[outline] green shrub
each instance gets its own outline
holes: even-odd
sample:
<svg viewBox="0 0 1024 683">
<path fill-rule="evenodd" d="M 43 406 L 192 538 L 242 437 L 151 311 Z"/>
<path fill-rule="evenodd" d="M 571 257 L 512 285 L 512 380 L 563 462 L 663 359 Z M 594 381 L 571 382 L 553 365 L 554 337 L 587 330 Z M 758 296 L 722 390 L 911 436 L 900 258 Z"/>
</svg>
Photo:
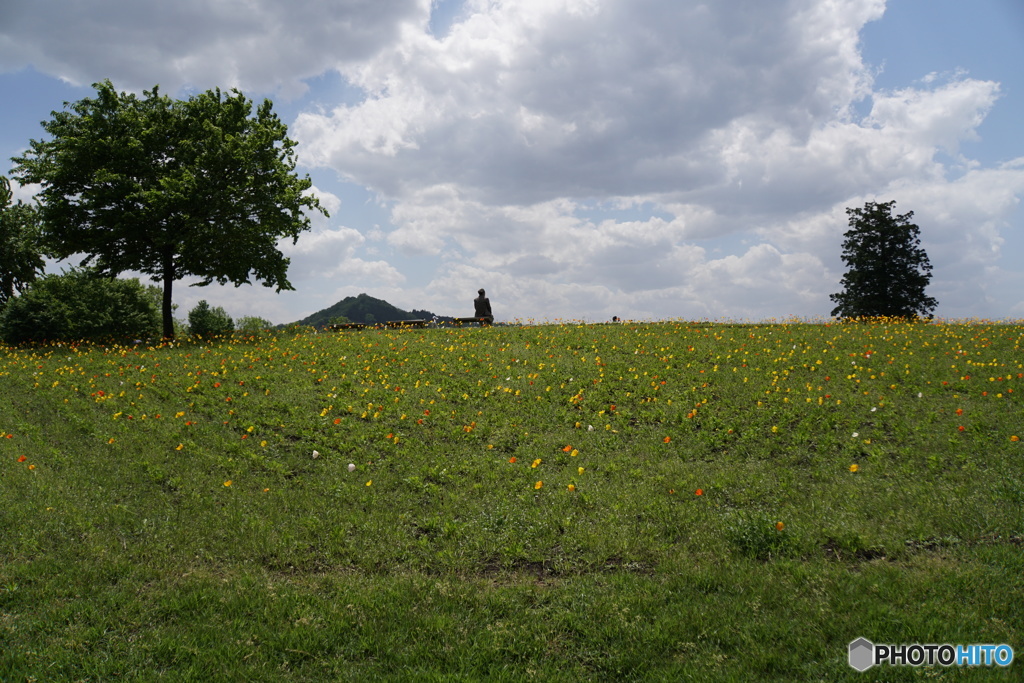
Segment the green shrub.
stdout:
<svg viewBox="0 0 1024 683">
<path fill-rule="evenodd" d="M 136 279 L 115 279 L 99 276 L 89 269 L 73 269 L 65 273 L 46 276 L 38 280 L 24 293 L 10 300 L 0 319 L 0 337 L 10 345 L 34 341 L 106 341 L 159 336 L 160 326 L 159 314 L 144 286 Z"/>
<path fill-rule="evenodd" d="M 201 300 L 189 313 L 188 317 L 190 334 L 194 336 L 208 337 L 215 336 L 223 336 L 231 334 L 234 329 L 234 322 L 222 307 L 211 307 L 206 300 Z"/>
<path fill-rule="evenodd" d="M 273 327 L 273 324 L 268 320 L 255 316 L 244 316 L 236 321 L 235 329 L 240 332 L 248 334 L 259 334 Z"/>
</svg>

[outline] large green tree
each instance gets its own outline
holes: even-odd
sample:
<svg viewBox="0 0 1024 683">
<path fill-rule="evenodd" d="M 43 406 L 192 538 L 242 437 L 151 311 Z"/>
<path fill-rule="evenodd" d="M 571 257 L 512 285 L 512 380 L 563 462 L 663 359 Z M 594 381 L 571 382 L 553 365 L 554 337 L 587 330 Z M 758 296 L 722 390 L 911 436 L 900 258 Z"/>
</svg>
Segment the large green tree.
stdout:
<svg viewBox="0 0 1024 683">
<path fill-rule="evenodd" d="M 71 103 L 42 124 L 51 139 L 31 141 L 28 152 L 14 159 L 17 179 L 43 185 L 40 193 L 43 243 L 50 254 L 60 259 L 84 253 L 83 265 L 92 264 L 98 272 L 113 275 L 126 271 L 140 271 L 163 283 L 163 334 L 173 337 L 172 282 L 187 276 L 200 277 L 200 286 L 215 282 L 239 285 L 256 280 L 280 290 L 292 288 L 287 278 L 288 259 L 277 248 L 278 240 L 291 237 L 293 243 L 311 224 L 303 209 L 328 214 L 309 191 L 311 180 L 295 175 L 295 145 L 267 99 L 253 111 L 253 103 L 235 89 L 225 95 L 218 88 L 179 101 L 160 94 L 157 87 L 141 96 L 118 92 L 108 80 L 94 85 L 96 96 Z"/>
<path fill-rule="evenodd" d="M 43 273 L 45 265 L 37 244 L 38 214 L 35 207 L 19 201 L 15 203 L 8 179 L 0 175 L 0 311 L 14 295 L 23 291 Z"/>
<path fill-rule="evenodd" d="M 909 318 L 921 316 L 930 317 L 937 304 L 935 299 L 925 294 L 925 289 L 930 282 L 932 267 L 924 249 L 920 247 L 920 228 L 910 221 L 914 212 L 898 215 L 892 214 L 896 201 L 883 203 L 867 202 L 863 208 L 847 208 L 850 229 L 844 235 L 842 259 L 848 268 L 841 282 L 845 290 L 829 296 L 837 305 L 830 315 L 851 318 L 870 316 L 879 316 Z"/>
</svg>

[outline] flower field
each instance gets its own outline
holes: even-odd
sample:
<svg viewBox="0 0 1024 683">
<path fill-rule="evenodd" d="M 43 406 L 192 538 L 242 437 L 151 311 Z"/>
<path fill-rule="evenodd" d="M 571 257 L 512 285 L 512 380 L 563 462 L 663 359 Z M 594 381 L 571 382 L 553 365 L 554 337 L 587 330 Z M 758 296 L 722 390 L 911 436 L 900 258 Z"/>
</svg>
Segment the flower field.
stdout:
<svg viewBox="0 0 1024 683">
<path fill-rule="evenodd" d="M 737 324 L 678 322 L 614 325 L 529 325 L 475 329 L 371 330 L 317 335 L 301 331 L 219 341 L 113 347 L 62 345 L 0 350 L 0 680 L 183 680 L 536 679 L 853 680 L 845 646 L 857 637 L 888 643 L 1007 643 L 1024 653 L 1024 325 L 890 322 L 867 324 Z M 957 681 L 1020 675 L 1016 661 L 1008 670 L 934 670 Z M 917 680 L 927 671 L 910 667 L 880 672 L 886 680 Z"/>
</svg>

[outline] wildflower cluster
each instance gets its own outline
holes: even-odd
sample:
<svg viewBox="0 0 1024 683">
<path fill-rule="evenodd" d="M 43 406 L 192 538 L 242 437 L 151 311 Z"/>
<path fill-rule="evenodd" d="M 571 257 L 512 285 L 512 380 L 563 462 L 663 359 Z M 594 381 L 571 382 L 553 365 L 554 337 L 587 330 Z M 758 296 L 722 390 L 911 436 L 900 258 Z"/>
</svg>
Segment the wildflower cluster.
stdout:
<svg viewBox="0 0 1024 683">
<path fill-rule="evenodd" d="M 1020 386 L 1024 378 L 1021 326 L 888 322 L 852 324 L 720 324 L 679 322 L 612 326 L 569 324 L 477 329 L 377 330 L 348 334 L 286 334 L 205 344 L 130 346 L 61 345 L 2 350 L 0 380 L 20 382 L 75 415 L 101 417 L 83 438 L 109 449 L 155 452 L 206 482 L 208 491 L 267 492 L 323 477 L 333 488 L 359 485 L 362 496 L 387 496 L 401 490 L 474 485 L 497 495 L 529 493 L 523 502 L 570 494 L 580 501 L 593 494 L 662 496 L 687 489 L 709 505 L 737 506 L 747 502 L 738 487 L 712 481 L 715 466 L 769 452 L 772 467 L 817 467 L 865 484 L 904 457 L 929 467 L 942 467 L 962 449 L 1012 448 L 1019 442 Z M 6 414 L 0 454 L 40 475 L 46 457 L 15 438 L 24 419 Z M 938 437 L 952 446 L 942 454 L 927 446 Z M 782 490 L 772 506 L 780 507 L 793 492 Z"/>
</svg>

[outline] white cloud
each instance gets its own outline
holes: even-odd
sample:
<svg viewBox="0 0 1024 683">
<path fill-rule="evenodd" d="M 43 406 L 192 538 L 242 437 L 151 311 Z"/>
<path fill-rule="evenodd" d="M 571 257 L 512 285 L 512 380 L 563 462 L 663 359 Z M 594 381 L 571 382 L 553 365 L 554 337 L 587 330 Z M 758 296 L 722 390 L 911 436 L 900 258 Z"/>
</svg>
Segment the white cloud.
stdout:
<svg viewBox="0 0 1024 683">
<path fill-rule="evenodd" d="M 15 202 L 20 201 L 29 204 L 34 204 L 36 195 L 42 190 L 42 186 L 37 184 L 30 184 L 22 185 L 15 181 L 10 181 L 10 187 L 12 194 L 12 200 Z"/>
<path fill-rule="evenodd" d="M 998 98 L 999 84 L 954 74 L 893 92 L 872 92 L 872 78 L 858 54 L 859 30 L 883 11 L 883 2 L 805 1 L 789 3 L 608 2 L 471 3 L 472 13 L 440 42 L 427 35 L 406 34 L 402 43 L 346 74 L 372 96 L 360 104 L 300 116 L 294 129 L 300 140 L 322 152 L 315 159 L 393 199 L 391 244 L 410 252 L 445 257 L 476 274 L 506 277 L 520 307 L 572 316 L 565 292 L 587 289 L 591 311 L 603 301 L 632 302 L 639 312 L 702 311 L 704 315 L 826 313 L 842 272 L 838 247 L 847 224 L 844 208 L 877 196 L 897 194 L 901 210 L 934 206 L 930 195 L 967 203 L 947 259 L 935 225 L 924 237 L 936 251 L 936 282 L 958 283 L 965 274 L 977 279 L 1000 257 L 998 236 L 1024 185 L 1021 168 L 1007 169 L 981 194 L 970 160 L 942 161 L 939 152 L 957 155 L 961 142 L 970 140 Z M 583 206 L 591 197 L 650 208 L 632 218 L 584 218 Z M 731 236 L 730 255 L 712 259 L 699 247 Z M 430 286 L 450 289 L 455 268 Z M 855 114 L 862 99 L 872 104 L 867 117 Z M 950 310 L 970 304 L 949 296 Z"/>
<path fill-rule="evenodd" d="M 895 198 L 898 212 L 913 210 L 934 267 L 933 292 L 946 315 L 967 315 L 1020 303 L 991 280 L 1020 281 L 1004 254 L 1019 226 L 1024 162 L 988 169 L 965 154 L 1002 94 L 999 82 L 956 71 L 926 75 L 900 89 L 879 90 L 859 51 L 862 29 L 885 12 L 885 0 L 716 0 L 466 0 L 442 38 L 428 32 L 429 0 L 251 3 L 186 0 L 171 14 L 110 0 L 94 3 L 92 16 L 71 0 L 44 0 L 7 9 L 0 41 L 0 66 L 25 63 L 75 81 L 114 75 L 119 84 L 239 85 L 297 93 L 304 79 L 337 69 L 351 89 L 366 96 L 307 107 L 290 127 L 303 163 L 366 189 L 391 211 L 362 225 L 351 217 L 359 209 L 326 190 L 316 190 L 333 218 L 313 217 L 314 230 L 282 248 L 292 260 L 292 281 L 315 289 L 303 307 L 338 293 L 367 292 L 401 305 L 450 313 L 466 311 L 478 286 L 487 286 L 499 318 L 756 317 L 827 314 L 844 268 L 839 258 L 848 207 Z M 45 17 L 58 13 L 68 19 L 47 34 Z M 95 34 L 75 33 L 74 20 L 97 26 Z"/>
<path fill-rule="evenodd" d="M 879 93 L 874 96 L 874 105 L 870 116 L 865 123 L 885 132 L 890 140 L 898 140 L 909 146 L 940 149 L 951 154 L 958 152 L 960 141 L 976 139 L 975 129 L 980 125 L 997 99 L 999 88 L 998 83 L 958 78 L 931 90 L 908 88 L 891 93 Z M 935 83 L 936 79 L 928 79 L 927 84 Z"/>
<path fill-rule="evenodd" d="M 291 260 L 290 271 L 294 281 L 321 282 L 326 279 L 354 283 L 371 288 L 382 284 L 390 286 L 397 285 L 405 281 L 405 277 L 393 266 L 384 261 L 367 261 L 356 254 L 367 240 L 359 231 L 343 227 L 338 229 L 316 231 L 302 234 L 297 242 L 284 241 L 278 245 L 283 254 Z"/>
<path fill-rule="evenodd" d="M 342 205 L 342 200 L 336 195 L 320 188 L 313 184 L 304 194 L 316 196 L 320 204 L 330 214 L 336 214 L 340 209 Z M 312 216 L 323 216 L 320 212 L 313 211 Z"/>
<path fill-rule="evenodd" d="M 855 47 L 862 23 L 881 14 L 881 2 L 829 2 L 757 3 L 735 0 L 705 4 L 661 1 L 545 2 L 470 3 L 475 10 L 440 42 L 425 33 L 408 31 L 401 43 L 366 62 L 343 70 L 348 78 L 371 95 L 364 103 L 299 116 L 294 133 L 317 153 L 309 160 L 342 168 L 350 177 L 395 197 L 436 184 L 456 183 L 466 195 L 492 203 L 533 203 L 559 197 L 626 195 L 714 185 L 726 171 L 712 133 L 746 117 L 755 117 L 761 126 L 784 127 L 800 138 L 820 120 L 867 93 L 868 80 Z"/>
<path fill-rule="evenodd" d="M 175 0 L 171 3 L 148 0 L 10 0 L 0 10 L 0 70 L 13 70 L 26 65 L 76 84 L 87 84 L 110 76 L 119 87 L 138 90 L 159 83 L 167 93 L 188 85 L 202 90 L 214 86 L 298 94 L 306 88 L 302 81 L 346 62 L 368 58 L 395 39 L 405 22 L 425 24 L 429 16 L 429 0 L 288 0 Z"/>
</svg>

